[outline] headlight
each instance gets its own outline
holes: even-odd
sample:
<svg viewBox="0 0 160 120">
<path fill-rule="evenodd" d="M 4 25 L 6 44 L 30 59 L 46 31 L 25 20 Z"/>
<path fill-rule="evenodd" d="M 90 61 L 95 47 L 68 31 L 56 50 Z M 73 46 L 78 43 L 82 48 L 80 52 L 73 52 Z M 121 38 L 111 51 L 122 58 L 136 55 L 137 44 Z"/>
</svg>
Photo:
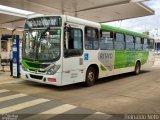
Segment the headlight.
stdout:
<svg viewBox="0 0 160 120">
<path fill-rule="evenodd" d="M 48 67 L 47 73 L 48 75 L 52 75 L 56 73 L 60 67 L 60 65 L 58 65 L 52 64 L 52 65 Z"/>
</svg>

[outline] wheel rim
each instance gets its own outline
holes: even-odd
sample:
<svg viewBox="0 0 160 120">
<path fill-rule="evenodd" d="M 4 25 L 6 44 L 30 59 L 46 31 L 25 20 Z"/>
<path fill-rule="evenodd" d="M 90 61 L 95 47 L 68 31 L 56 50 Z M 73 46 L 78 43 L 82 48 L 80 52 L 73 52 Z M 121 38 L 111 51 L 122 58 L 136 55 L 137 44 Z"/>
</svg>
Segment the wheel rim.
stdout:
<svg viewBox="0 0 160 120">
<path fill-rule="evenodd" d="M 91 72 L 88 73 L 88 80 L 90 81 L 94 81 L 95 77 L 94 74 L 95 73 L 91 71 Z"/>
</svg>

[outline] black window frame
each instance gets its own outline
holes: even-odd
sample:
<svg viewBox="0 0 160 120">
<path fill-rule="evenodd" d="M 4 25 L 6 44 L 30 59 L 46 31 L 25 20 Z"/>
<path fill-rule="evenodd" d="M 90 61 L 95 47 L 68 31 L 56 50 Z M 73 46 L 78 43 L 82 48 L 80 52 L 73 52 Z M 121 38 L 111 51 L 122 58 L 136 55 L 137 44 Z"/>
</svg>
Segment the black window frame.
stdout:
<svg viewBox="0 0 160 120">
<path fill-rule="evenodd" d="M 119 50 L 124 51 L 126 46 L 125 45 L 125 34 L 117 32 L 114 33 L 114 39 L 115 37 L 114 42 L 114 50 Z M 117 34 L 119 34 L 123 35 L 124 39 L 123 40 L 123 49 L 116 49 L 116 48 L 115 44 L 118 43 L 122 43 L 122 41 L 117 41 Z"/>
<path fill-rule="evenodd" d="M 82 46 L 82 49 L 69 49 L 69 44 L 68 44 L 68 49 L 66 49 L 66 43 L 65 42 L 66 42 L 66 40 L 64 40 L 64 56 L 65 58 L 68 58 L 68 57 L 77 57 L 77 56 L 82 56 L 84 51 L 84 46 L 83 46 L 83 36 L 84 34 L 83 34 L 83 30 L 80 28 L 71 27 L 69 28 L 69 31 L 71 31 L 71 29 L 74 29 L 74 30 L 80 30 L 81 33 L 81 46 Z M 68 43 L 69 43 L 69 38 L 68 38 Z M 66 39 L 64 35 L 64 39 Z M 64 33 L 66 32 L 64 31 Z M 70 36 L 70 33 L 69 36 Z M 65 35 L 65 34 L 64 34 Z"/>
<path fill-rule="evenodd" d="M 136 36 L 135 37 L 135 50 L 138 51 L 142 51 L 143 49 L 143 43 L 142 45 L 143 41 L 142 43 L 142 37 Z M 137 49 L 137 45 L 141 45 L 141 49 Z M 138 41 L 137 43 L 137 38 L 140 38 L 140 44 Z"/>
<path fill-rule="evenodd" d="M 99 29 L 97 28 L 86 26 L 84 30 L 85 34 L 84 32 L 85 36 L 84 45 L 85 47 L 83 47 L 87 50 L 97 50 L 99 49 Z M 95 30 L 95 35 L 96 33 L 97 38 L 94 38 L 97 40 L 87 40 L 88 36 L 86 35 L 88 35 L 87 31 L 88 29 Z M 88 49 L 86 46 L 86 42 L 88 41 L 92 41 L 92 48 L 90 49 Z M 97 41 L 98 47 L 95 49 L 94 46 L 94 41 Z M 93 33 L 94 32 L 90 33 L 93 34 Z M 91 36 L 91 38 L 92 38 L 92 37 Z"/>
<path fill-rule="evenodd" d="M 135 50 L 135 37 L 134 36 L 129 34 L 125 34 L 125 50 L 127 51 L 131 51 Z M 133 48 L 132 49 L 128 49 L 127 44 L 127 43 L 131 43 L 133 44 Z M 132 42 L 129 40 L 128 42 L 127 37 L 128 36 L 133 38 L 133 41 Z"/>
<path fill-rule="evenodd" d="M 143 50 L 148 51 L 149 49 L 148 39 L 147 38 L 143 38 L 143 43 L 142 41 L 143 45 Z M 144 46 L 148 46 L 146 47 L 144 49 Z M 145 43 L 145 41 L 146 41 L 146 42 Z"/>
<path fill-rule="evenodd" d="M 100 45 L 100 43 L 99 44 L 99 49 L 102 50 L 114 50 L 114 36 L 114 32 L 112 31 L 104 30 L 100 30 L 100 40 L 98 41 L 101 42 L 102 35 L 102 32 L 109 32 L 110 33 L 110 37 L 108 38 L 112 38 L 112 43 L 113 41 L 112 45 L 113 44 L 112 48 L 113 47 L 112 49 L 107 49 L 107 46 L 106 49 L 102 49 Z"/>
</svg>

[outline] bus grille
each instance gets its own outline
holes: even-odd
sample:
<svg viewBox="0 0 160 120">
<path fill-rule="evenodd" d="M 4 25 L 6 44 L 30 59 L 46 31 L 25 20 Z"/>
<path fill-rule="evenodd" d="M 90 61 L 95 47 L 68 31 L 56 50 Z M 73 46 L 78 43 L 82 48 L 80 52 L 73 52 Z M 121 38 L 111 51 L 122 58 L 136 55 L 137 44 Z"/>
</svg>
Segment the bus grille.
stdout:
<svg viewBox="0 0 160 120">
<path fill-rule="evenodd" d="M 43 76 L 39 76 L 30 74 L 30 77 L 34 79 L 37 79 L 42 80 Z"/>
<path fill-rule="evenodd" d="M 37 68 L 42 68 L 43 69 L 49 66 L 49 64 L 40 64 L 28 62 L 25 63 L 30 67 Z"/>
</svg>

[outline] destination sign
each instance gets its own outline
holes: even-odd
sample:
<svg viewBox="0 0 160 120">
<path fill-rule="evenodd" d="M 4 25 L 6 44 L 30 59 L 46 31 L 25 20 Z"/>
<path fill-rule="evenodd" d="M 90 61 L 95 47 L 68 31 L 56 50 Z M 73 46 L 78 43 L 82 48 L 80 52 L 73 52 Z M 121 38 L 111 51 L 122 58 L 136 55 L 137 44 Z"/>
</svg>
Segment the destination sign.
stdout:
<svg viewBox="0 0 160 120">
<path fill-rule="evenodd" d="M 61 27 L 62 23 L 62 18 L 57 16 L 49 16 L 45 17 L 39 17 L 31 19 L 29 19 L 27 20 L 25 25 L 25 29 L 30 28 L 34 28 L 49 27 Z"/>
</svg>

